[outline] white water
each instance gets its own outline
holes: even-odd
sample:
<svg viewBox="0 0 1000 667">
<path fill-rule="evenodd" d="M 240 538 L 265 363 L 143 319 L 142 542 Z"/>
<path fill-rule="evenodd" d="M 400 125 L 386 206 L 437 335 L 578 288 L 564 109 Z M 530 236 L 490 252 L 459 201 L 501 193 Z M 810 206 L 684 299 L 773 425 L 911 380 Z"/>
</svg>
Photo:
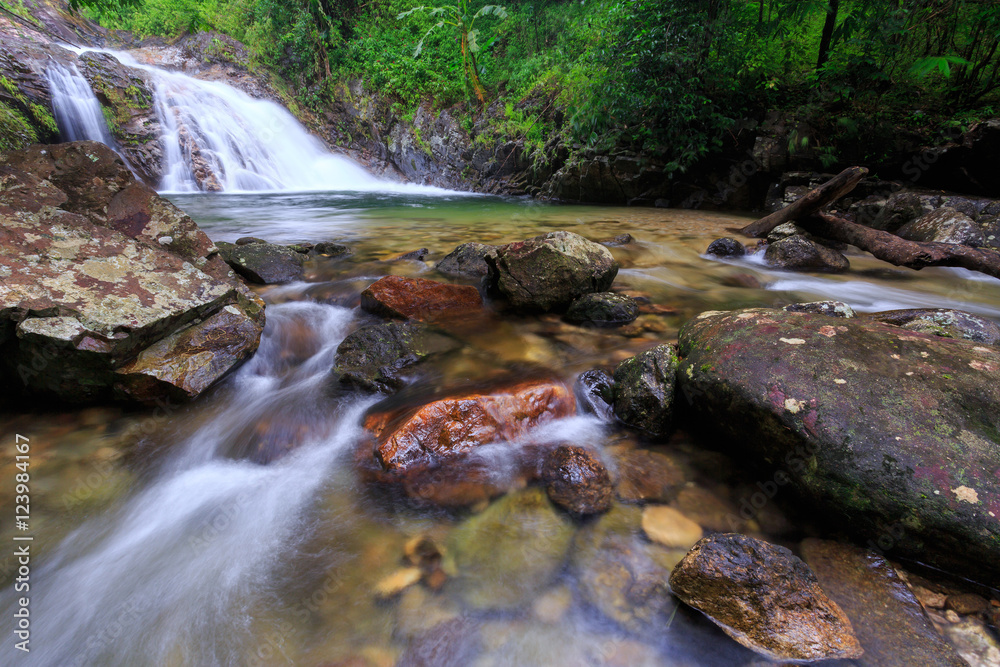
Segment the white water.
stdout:
<svg viewBox="0 0 1000 667">
<path fill-rule="evenodd" d="M 47 68 L 47 78 L 51 92 L 54 115 L 62 138 L 67 141 L 93 140 L 113 147 L 114 143 L 105 121 L 100 104 L 89 83 L 74 65 L 66 67 L 54 62 Z"/>
<path fill-rule="evenodd" d="M 269 306 L 267 327 L 258 353 L 224 387 L 211 419 L 183 442 L 174 443 L 171 457 L 152 482 L 108 512 L 80 525 L 31 574 L 32 651 L 17 663 L 58 667 L 104 664 L 139 665 L 184 664 L 207 666 L 246 664 L 256 636 L 252 606 L 268 607 L 274 576 L 294 553 L 299 542 L 306 535 L 309 511 L 345 449 L 357 439 L 361 412 L 368 403 L 341 403 L 327 410 L 319 403 L 335 351 L 353 316 L 349 309 L 299 302 Z M 227 457 L 235 434 L 258 420 L 284 415 L 290 407 L 312 417 L 304 441 L 291 454 L 267 466 Z M 290 331 L 308 329 L 314 344 L 311 355 L 299 365 L 291 368 L 282 357 Z M 0 612 L 9 619 L 15 607 L 15 593 L 9 588 L 0 598 Z"/>
<path fill-rule="evenodd" d="M 141 63 L 128 53 L 100 50 L 128 66 L 143 69 L 153 76 L 154 102 L 162 130 L 163 159 L 160 191 L 171 193 L 210 191 L 239 192 L 284 191 L 379 191 L 434 194 L 445 191 L 433 187 L 392 182 L 377 178 L 349 158 L 330 153 L 322 143 L 305 129 L 289 111 L 274 102 L 256 99 L 224 83 L 206 81 Z M 56 102 L 57 112 L 72 119 L 90 112 L 90 108 L 70 100 Z M 111 139 L 98 106 L 96 110 L 104 135 Z M 66 46 L 77 54 L 99 50 Z"/>
</svg>

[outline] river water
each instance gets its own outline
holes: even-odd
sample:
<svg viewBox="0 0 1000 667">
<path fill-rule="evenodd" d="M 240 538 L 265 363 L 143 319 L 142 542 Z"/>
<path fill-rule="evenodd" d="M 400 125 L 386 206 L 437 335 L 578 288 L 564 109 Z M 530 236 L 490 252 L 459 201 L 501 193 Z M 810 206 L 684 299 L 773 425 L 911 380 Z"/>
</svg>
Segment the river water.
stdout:
<svg viewBox="0 0 1000 667">
<path fill-rule="evenodd" d="M 354 464 L 363 416 L 380 398 L 331 390 L 329 372 L 338 343 L 367 317 L 356 308 L 358 292 L 387 273 L 438 278 L 431 265 L 462 242 L 502 243 L 564 228 L 598 241 L 629 232 L 637 241 L 611 250 L 623 267 L 614 286 L 649 303 L 638 321 L 624 329 L 595 331 L 562 324 L 557 317 L 489 317 L 462 332 L 471 353 L 413 392 L 419 393 L 516 369 L 553 375 L 569 383 L 584 369 L 606 367 L 661 342 L 675 341 L 680 324 L 702 311 L 835 298 L 866 311 L 921 306 L 952 306 L 1000 319 L 1000 283 L 948 268 L 909 272 L 854 254 L 846 276 L 820 276 L 774 272 L 753 259 L 722 263 L 701 256 L 710 241 L 748 222 L 741 216 L 690 211 L 549 205 L 477 195 L 342 193 L 176 195 L 172 197 L 217 242 L 253 234 L 274 242 L 335 241 L 352 247 L 352 256 L 309 265 L 305 281 L 260 289 L 268 304 L 265 334 L 256 356 L 194 405 L 139 411 L 108 407 L 52 412 L 43 405 L 26 414 L 3 416 L 3 432 L 31 438 L 33 566 L 31 577 L 32 651 L 19 665 L 391 665 L 402 658 L 406 664 L 463 665 L 724 665 L 752 663 L 757 659 L 695 614 L 680 610 L 665 625 L 629 632 L 600 613 L 581 596 L 572 547 L 550 581 L 518 607 L 494 612 L 471 607 L 449 581 L 437 591 L 420 583 L 394 599 L 380 600 L 373 591 L 385 578 L 401 570 L 406 541 L 422 535 L 438 544 L 481 507 L 456 511 L 423 508 L 393 499 L 359 479 Z M 591 418 L 578 415 L 539 435 L 614 452 L 645 445 L 669 456 L 684 470 L 689 490 L 686 512 L 705 526 L 736 513 L 759 477 L 679 432 L 667 442 L 645 442 Z M 780 497 L 744 529 L 792 547 L 804 536 L 824 534 L 805 517 L 788 515 Z M 15 604 L 13 559 L 5 553 L 1 573 L 0 612 L 8 620 Z M 13 484 L 0 485 L 0 516 L 13 514 Z M 430 250 L 425 261 L 386 261 L 419 247 Z M 257 463 L 262 446 L 289 452 L 266 465 Z M 14 528 L 3 522 L 0 538 L 10 545 Z M 0 478 L 11 479 L 16 471 L 7 457 Z M 434 619 L 447 619 L 446 631 L 433 632 Z"/>
</svg>

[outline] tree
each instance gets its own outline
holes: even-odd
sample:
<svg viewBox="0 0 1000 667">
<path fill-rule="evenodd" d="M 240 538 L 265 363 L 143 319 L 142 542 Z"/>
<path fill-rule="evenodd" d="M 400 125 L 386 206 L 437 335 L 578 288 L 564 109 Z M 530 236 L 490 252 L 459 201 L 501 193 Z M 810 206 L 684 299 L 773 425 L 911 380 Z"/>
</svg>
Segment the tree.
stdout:
<svg viewBox="0 0 1000 667">
<path fill-rule="evenodd" d="M 486 5 L 470 16 L 471 10 L 469 0 L 459 0 L 458 4 L 431 8 L 420 6 L 399 14 L 396 19 L 402 19 L 416 13 L 428 12 L 429 16 L 440 16 L 444 18 L 429 28 L 419 42 L 413 54 L 414 59 L 419 56 L 426 38 L 437 29 L 445 25 L 453 26 L 460 34 L 461 49 L 463 60 L 463 71 L 474 92 L 481 103 L 485 103 L 485 92 L 479 79 L 475 56 L 481 49 L 478 40 L 479 29 L 474 28 L 477 20 L 483 17 L 494 16 L 500 19 L 506 19 L 508 15 L 504 7 L 497 5 Z"/>
</svg>

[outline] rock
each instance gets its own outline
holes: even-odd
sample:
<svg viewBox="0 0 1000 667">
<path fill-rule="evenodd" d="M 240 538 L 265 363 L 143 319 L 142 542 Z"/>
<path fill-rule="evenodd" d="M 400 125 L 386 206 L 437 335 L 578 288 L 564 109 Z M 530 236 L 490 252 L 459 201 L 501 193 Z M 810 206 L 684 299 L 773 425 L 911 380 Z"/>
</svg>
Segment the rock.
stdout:
<svg viewBox="0 0 1000 667">
<path fill-rule="evenodd" d="M 736 534 L 722 534 L 705 538 L 698 542 L 670 574 L 670 586 L 675 596 L 704 614 L 737 642 L 772 660 L 806 662 L 838 658 L 859 658 L 863 652 L 848 618 L 837 604 L 827 597 L 809 567 L 787 549 L 747 536 Z"/>
<path fill-rule="evenodd" d="M 865 654 L 856 663 L 861 667 L 889 667 L 897 665 L 926 665 L 930 667 L 962 667 L 963 663 L 950 645 L 944 641 L 924 614 L 920 604 L 890 564 L 876 553 L 850 545 L 825 540 L 807 539 L 802 544 L 801 551 L 804 559 L 812 569 L 822 588 L 843 610 L 850 620 Z"/>
<path fill-rule="evenodd" d="M 425 631 L 411 637 L 394 667 L 464 667 L 472 663 L 481 650 L 479 632 L 475 624 L 466 618 L 459 617 L 440 623 Z"/>
<path fill-rule="evenodd" d="M 428 248 L 421 248 L 416 250 L 405 252 L 390 259 L 389 261 L 418 261 L 422 262 L 429 253 L 430 252 Z"/>
<path fill-rule="evenodd" d="M 905 309 L 907 310 L 885 311 L 867 316 L 873 320 L 910 330 L 950 338 L 970 340 L 990 345 L 1000 344 L 1000 325 L 989 319 L 966 312 L 948 309 Z"/>
<path fill-rule="evenodd" d="M 792 222 L 787 222 L 777 226 L 769 232 L 766 238 L 767 243 L 774 243 L 795 236 L 803 236 L 809 239 L 809 234 L 802 228 Z"/>
<path fill-rule="evenodd" d="M 989 610 L 990 604 L 985 598 L 975 594 L 966 593 L 953 595 L 948 596 L 945 604 L 946 608 L 954 611 L 959 614 L 964 615 L 982 614 Z"/>
<path fill-rule="evenodd" d="M 574 394 L 582 412 L 593 414 L 606 421 L 613 421 L 614 379 L 604 370 L 594 369 L 583 373 L 579 375 L 574 385 Z"/>
<path fill-rule="evenodd" d="M 258 345 L 263 322 L 263 304 L 214 255 L 216 248 L 188 217 L 135 179 L 112 149 L 95 142 L 78 142 L 49 146 L 38 145 L 0 156 L 0 278 L 0 339 L 9 385 L 74 403 L 116 398 L 139 402 L 193 398 L 249 357 Z"/>
<path fill-rule="evenodd" d="M 667 625 L 676 605 L 667 581 L 671 567 L 682 557 L 684 551 L 671 551 L 642 539 L 638 534 L 641 514 L 639 508 L 617 505 L 612 510 L 579 531 L 574 541 L 572 560 L 581 595 L 586 602 L 628 631 L 644 635 L 653 632 L 661 632 Z"/>
<path fill-rule="evenodd" d="M 321 242 L 314 245 L 311 251 L 314 254 L 325 257 L 337 257 L 347 255 L 351 253 L 350 247 L 341 244 L 329 242 Z"/>
<path fill-rule="evenodd" d="M 377 598 L 382 599 L 388 599 L 398 595 L 411 586 L 418 584 L 423 575 L 423 571 L 417 567 L 409 567 L 400 569 L 381 580 L 374 586 L 374 593 Z"/>
<path fill-rule="evenodd" d="M 676 496 L 670 505 L 709 531 L 724 532 L 731 532 L 745 529 L 747 520 L 742 515 L 741 508 L 700 486 L 690 483 L 676 492 Z"/>
<path fill-rule="evenodd" d="M 385 470 L 402 470 L 418 462 L 423 463 L 467 452 L 476 447 L 498 441 L 516 439 L 542 423 L 574 414 L 575 406 L 572 394 L 561 383 L 537 382 L 516 385 L 504 391 L 490 394 L 473 394 L 434 401 L 393 420 L 398 426 L 389 429 L 388 423 L 373 430 L 378 442 L 375 451 L 376 458 Z"/>
<path fill-rule="evenodd" d="M 290 248 L 270 243 L 254 242 L 231 246 L 219 244 L 220 252 L 227 263 L 240 275 L 252 282 L 260 284 L 278 284 L 300 279 L 304 272 L 303 266 L 304 260 L 301 254 Z"/>
<path fill-rule="evenodd" d="M 601 244 L 610 247 L 619 247 L 628 245 L 634 243 L 636 240 L 630 233 L 624 233 L 614 237 L 600 241 Z"/>
<path fill-rule="evenodd" d="M 489 268 L 487 282 L 491 290 L 505 297 L 516 311 L 534 312 L 566 309 L 574 299 L 585 294 L 609 290 L 618 270 L 618 265 L 608 249 L 571 232 L 558 231 L 498 247 L 485 258 Z"/>
<path fill-rule="evenodd" d="M 160 398 L 168 396 L 176 400 L 189 400 L 197 397 L 229 370 L 238 366 L 250 356 L 260 343 L 261 327 L 235 305 L 228 305 L 203 321 L 164 338 L 144 349 L 133 360 L 116 369 L 115 393 L 143 403 L 153 404 Z"/>
<path fill-rule="evenodd" d="M 508 495 L 494 502 L 481 514 L 471 517 L 452 531 L 447 542 L 447 551 L 453 558 L 457 573 L 454 581 L 464 602 L 475 609 L 509 609 L 526 603 L 548 585 L 561 568 L 574 533 L 572 522 L 556 510 L 540 488 L 531 488 L 518 493 Z"/>
<path fill-rule="evenodd" d="M 746 249 L 744 245 L 736 239 L 729 237 L 724 237 L 716 240 L 711 243 L 706 250 L 706 254 L 724 257 L 741 257 L 746 255 Z"/>
<path fill-rule="evenodd" d="M 803 236 L 794 236 L 772 243 L 768 244 L 765 253 L 765 260 L 771 265 L 785 270 L 798 271 L 840 273 L 849 269 L 850 264 L 846 257 L 836 251 L 811 241 Z"/>
<path fill-rule="evenodd" d="M 511 486 L 516 488 L 517 479 L 509 480 L 505 475 L 498 475 L 496 470 L 490 468 L 488 461 L 465 460 L 460 455 L 443 461 L 422 462 L 393 473 L 394 477 L 384 481 L 400 482 L 407 496 L 418 504 L 449 508 L 460 508 L 481 505 L 507 492 Z"/>
<path fill-rule="evenodd" d="M 561 445 L 550 454 L 543 467 L 542 476 L 549 499 L 556 505 L 575 515 L 590 515 L 604 512 L 611 508 L 614 495 L 610 477 L 604 465 L 594 453 L 586 448 L 569 445 Z"/>
<path fill-rule="evenodd" d="M 398 276 L 387 276 L 378 280 L 361 293 L 361 308 L 369 312 L 384 317 L 408 320 L 431 321 L 453 319 L 483 312 L 482 298 L 474 287 L 461 285 L 451 285 L 421 278 L 409 278 Z"/>
<path fill-rule="evenodd" d="M 441 260 L 435 267 L 438 272 L 451 277 L 458 278 L 479 279 L 485 277 L 488 272 L 488 266 L 484 258 L 490 252 L 495 250 L 496 246 L 473 242 L 469 242 L 458 246 Z"/>
<path fill-rule="evenodd" d="M 1000 664 L 1000 644 L 981 620 L 973 618 L 971 619 L 956 619 L 952 622 L 941 626 L 941 630 L 965 662 L 972 667 L 994 667 Z"/>
<path fill-rule="evenodd" d="M 1000 450 L 995 445 L 1000 428 L 1000 350 L 993 346 L 908 331 L 863 318 L 832 320 L 825 316 L 768 309 L 753 309 L 721 313 L 703 313 L 680 331 L 679 391 L 694 398 L 686 413 L 690 424 L 714 431 L 720 443 L 737 443 L 742 460 L 778 466 L 790 476 L 790 487 L 817 510 L 863 542 L 980 578 L 1000 569 L 1000 481 L 993 472 L 1000 469 Z"/>
<path fill-rule="evenodd" d="M 249 236 L 239 238 L 235 241 L 235 245 L 239 246 L 255 244 L 265 244 L 269 243 L 265 240 L 257 237 Z"/>
<path fill-rule="evenodd" d="M 702 538 L 703 534 L 702 528 L 695 522 L 671 507 L 659 505 L 651 505 L 644 508 L 642 516 L 642 527 L 645 534 L 650 540 L 671 548 L 678 548 L 689 549 Z"/>
<path fill-rule="evenodd" d="M 347 336 L 338 347 L 334 365 L 334 372 L 341 384 L 352 386 L 368 391 L 389 393 L 404 387 L 406 370 L 430 356 L 444 353 L 456 349 L 460 344 L 456 340 L 420 323 L 410 322 L 386 322 L 360 328 Z"/>
<path fill-rule="evenodd" d="M 669 434 L 673 427 L 673 408 L 675 377 L 678 363 L 675 351 L 671 345 L 661 345 L 621 362 L 614 371 L 615 391 L 614 412 L 624 423 L 660 436 Z"/>
<path fill-rule="evenodd" d="M 984 238 L 984 246 L 996 249 L 1000 249 L 1000 215 L 993 215 L 991 216 L 982 216 L 977 221 L 981 228 Z"/>
<path fill-rule="evenodd" d="M 872 223 L 873 228 L 894 233 L 908 223 L 917 219 L 939 207 L 941 203 L 941 195 L 934 193 L 923 193 L 911 191 L 904 191 L 891 194 L 885 206 Z"/>
<path fill-rule="evenodd" d="M 616 490 L 618 498 L 624 502 L 635 503 L 652 502 L 667 503 L 673 500 L 685 483 L 685 478 L 682 470 L 672 459 L 660 453 L 644 449 L 633 449 L 624 452 L 617 457 L 618 475 L 619 477 Z"/>
<path fill-rule="evenodd" d="M 964 214 L 947 207 L 942 207 L 924 215 L 918 219 L 906 224 L 897 231 L 897 235 L 908 240 L 920 242 L 936 242 L 965 245 L 977 247 L 982 246 L 985 242 L 982 230 L 972 219 Z"/>
<path fill-rule="evenodd" d="M 855 317 L 855 312 L 851 306 L 845 303 L 838 301 L 820 301 L 816 302 L 789 304 L 782 309 L 787 312 L 799 312 L 820 314 L 832 317 L 850 318 Z"/>
<path fill-rule="evenodd" d="M 631 297 L 609 292 L 601 292 L 582 296 L 574 300 L 570 305 L 565 316 L 566 321 L 576 324 L 589 325 L 599 327 L 615 327 L 630 323 L 639 316 L 639 307 Z"/>
</svg>

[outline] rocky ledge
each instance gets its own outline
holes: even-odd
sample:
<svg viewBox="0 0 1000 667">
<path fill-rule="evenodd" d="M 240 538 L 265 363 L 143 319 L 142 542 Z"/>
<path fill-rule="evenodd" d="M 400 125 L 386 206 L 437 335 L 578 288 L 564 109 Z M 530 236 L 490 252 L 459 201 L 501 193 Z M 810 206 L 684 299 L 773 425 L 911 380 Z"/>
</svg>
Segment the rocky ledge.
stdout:
<svg viewBox="0 0 1000 667">
<path fill-rule="evenodd" d="M 256 351 L 264 321 L 264 302 L 246 287 L 219 256 L 217 248 L 189 217 L 135 178 L 113 150 L 93 141 L 46 146 L 37 145 L 0 156 L 0 341 L 6 385 L 15 393 L 28 392 L 74 403 L 114 399 L 143 403 L 194 398 Z"/>
</svg>

